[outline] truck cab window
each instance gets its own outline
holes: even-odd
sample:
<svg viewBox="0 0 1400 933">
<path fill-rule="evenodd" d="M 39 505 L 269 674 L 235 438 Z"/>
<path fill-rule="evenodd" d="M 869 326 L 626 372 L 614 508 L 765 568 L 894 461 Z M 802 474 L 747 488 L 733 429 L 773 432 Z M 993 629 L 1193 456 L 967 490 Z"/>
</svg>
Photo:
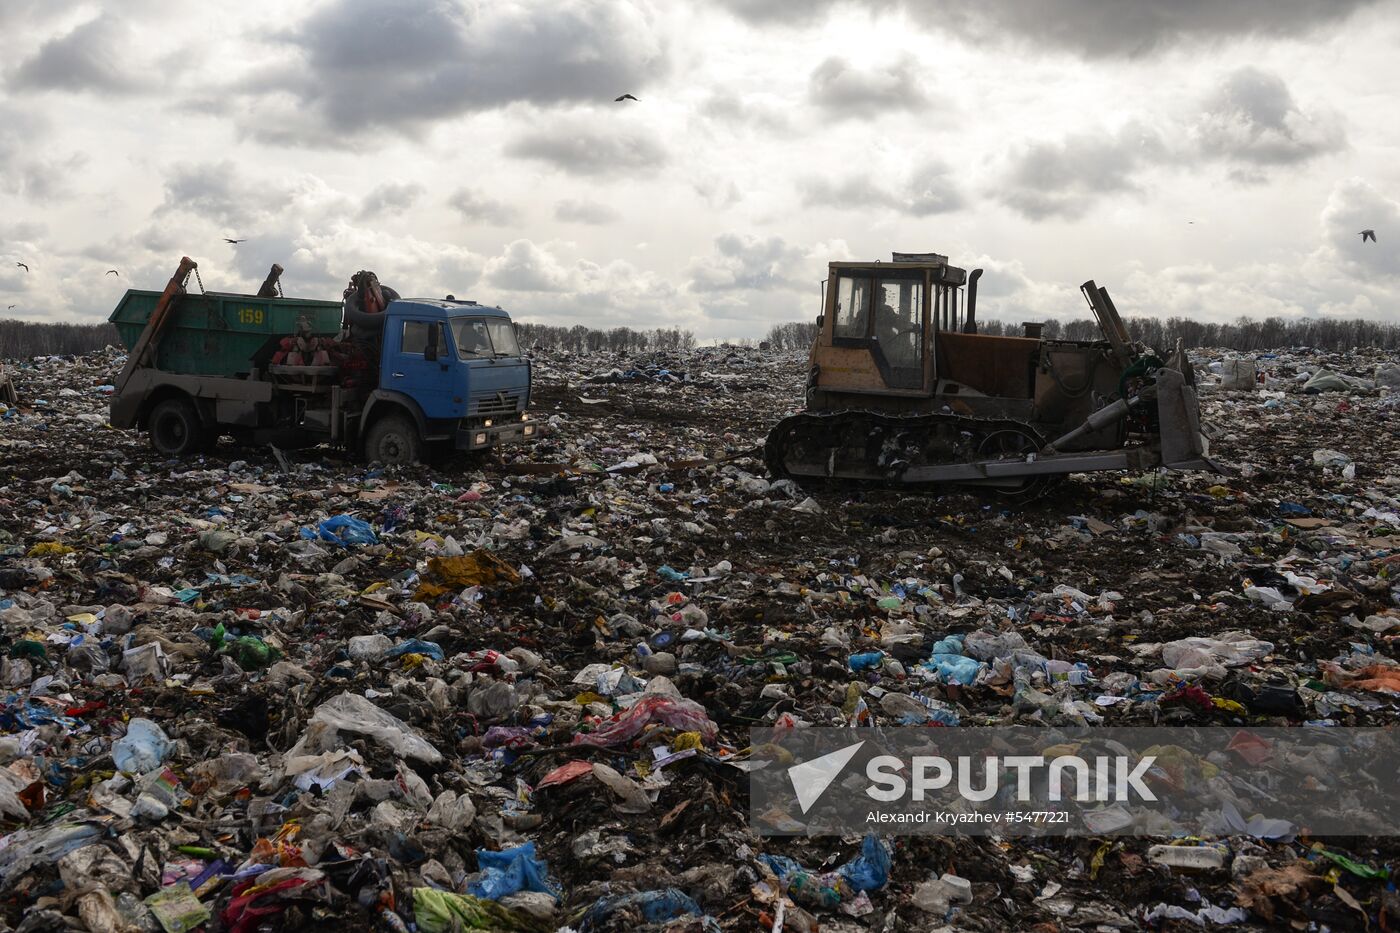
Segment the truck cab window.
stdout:
<svg viewBox="0 0 1400 933">
<path fill-rule="evenodd" d="M 440 324 L 417 321 L 404 321 L 401 342 L 401 352 L 407 354 L 423 355 L 429 342 L 430 328 L 442 326 Z M 441 330 L 438 335 L 439 354 L 448 345 Z"/>
<path fill-rule="evenodd" d="M 453 322 L 453 331 L 456 339 L 459 356 L 464 359 L 475 357 L 492 357 L 494 353 L 486 322 L 480 319 L 460 319 Z"/>
</svg>

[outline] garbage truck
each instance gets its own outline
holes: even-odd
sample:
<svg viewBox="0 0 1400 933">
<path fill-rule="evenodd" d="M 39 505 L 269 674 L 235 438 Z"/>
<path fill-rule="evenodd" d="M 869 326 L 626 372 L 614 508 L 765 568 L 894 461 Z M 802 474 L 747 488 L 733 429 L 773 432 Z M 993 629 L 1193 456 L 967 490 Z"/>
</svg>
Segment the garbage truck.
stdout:
<svg viewBox="0 0 1400 933">
<path fill-rule="evenodd" d="M 111 394 L 110 421 L 115 428 L 145 430 L 157 452 L 172 459 L 210 450 L 225 435 L 242 444 L 293 449 L 329 444 L 364 454 L 366 459 L 386 464 L 418 463 L 435 450 L 475 451 L 536 441 L 539 425 L 530 419 L 531 362 L 521 354 L 509 314 L 471 301 L 406 299 L 379 283 L 372 273 L 358 272 L 342 301 L 288 298 L 265 286 L 256 296 L 186 289 L 191 272 L 199 282 L 197 263 L 185 256 L 163 292 L 128 289 L 109 318 L 130 353 Z"/>
</svg>

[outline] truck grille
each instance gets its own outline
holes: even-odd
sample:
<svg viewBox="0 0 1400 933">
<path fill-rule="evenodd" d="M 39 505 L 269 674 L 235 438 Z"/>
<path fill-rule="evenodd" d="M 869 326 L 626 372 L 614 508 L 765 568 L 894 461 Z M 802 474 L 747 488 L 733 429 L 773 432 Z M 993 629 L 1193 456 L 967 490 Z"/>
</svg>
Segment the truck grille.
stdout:
<svg viewBox="0 0 1400 933">
<path fill-rule="evenodd" d="M 474 397 L 471 402 L 470 414 L 479 415 L 491 415 L 513 413 L 520 410 L 520 395 L 516 393 L 509 393 L 499 392 L 494 394 Z"/>
</svg>

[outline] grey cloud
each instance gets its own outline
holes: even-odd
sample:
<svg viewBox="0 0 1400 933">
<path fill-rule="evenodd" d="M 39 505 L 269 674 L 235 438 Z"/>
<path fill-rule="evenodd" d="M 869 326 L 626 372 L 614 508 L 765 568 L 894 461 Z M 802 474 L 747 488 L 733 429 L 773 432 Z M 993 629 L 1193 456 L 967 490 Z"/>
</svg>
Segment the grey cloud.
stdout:
<svg viewBox="0 0 1400 933">
<path fill-rule="evenodd" d="M 80 25 L 64 35 L 45 42 L 34 56 L 21 64 L 10 79 L 11 86 L 21 89 L 83 91 L 111 94 L 130 93 L 154 87 L 153 81 L 135 66 L 144 59 L 133 52 L 141 46 L 131 29 L 110 14 L 104 14 Z"/>
<path fill-rule="evenodd" d="M 1160 129 L 1132 122 L 1117 132 L 1079 133 L 1056 142 L 1037 141 L 1014 151 L 993 195 L 1033 221 L 1053 217 L 1075 219 L 1084 215 L 1099 196 L 1141 191 L 1140 175 L 1153 168 L 1180 168 L 1217 160 L 1235 182 L 1253 184 L 1264 182 L 1271 167 L 1295 165 L 1346 146 L 1339 116 L 1327 110 L 1309 114 L 1300 109 L 1282 77 L 1247 66 L 1227 75 L 1205 102 L 1196 119 L 1164 121 Z"/>
<path fill-rule="evenodd" d="M 668 152 L 652 138 L 641 133 L 623 131 L 601 132 L 582 123 L 545 125 L 518 136 L 504 148 L 507 155 L 539 160 L 570 174 L 586 176 L 600 176 L 654 171 L 669 160 Z"/>
<path fill-rule="evenodd" d="M 995 43 L 1011 38 L 1088 57 L 1138 58 L 1179 45 L 1211 43 L 1251 35 L 1274 37 L 1302 36 L 1346 20 L 1359 9 L 1378 4 L 1381 0 L 1128 0 L 981 0 L 975 3 L 946 0 L 836 0 L 721 0 L 722 5 L 744 20 L 759 25 L 810 25 L 824 20 L 834 8 L 848 4 L 876 13 L 898 8 L 931 29 L 977 44 Z"/>
<path fill-rule="evenodd" d="M 907 2 L 907 9 L 924 23 L 983 43 L 1009 36 L 1089 57 L 1141 57 L 1176 45 L 1204 43 L 1251 35 L 1279 37 L 1305 35 L 1319 28 L 1340 23 L 1361 8 L 1375 4 L 1378 0 L 1203 0 L 1111 0 L 984 0 L 976 4 Z"/>
<path fill-rule="evenodd" d="M 1195 134 L 1203 155 L 1244 163 L 1248 166 L 1270 166 L 1296 164 L 1345 147 L 1345 136 L 1337 116 L 1329 112 L 1309 115 L 1300 110 L 1284 80 L 1277 75 L 1252 67 L 1244 67 L 1227 76 L 1210 100 L 1195 127 Z"/>
<path fill-rule="evenodd" d="M 624 90 L 638 91 L 666 70 L 663 48 L 643 12 L 620 0 L 570 0 L 550 5 L 471 4 L 457 0 L 408 5 L 397 0 L 331 0 L 282 37 L 301 55 L 301 63 L 248 86 L 256 94 L 289 93 L 299 104 L 310 109 L 330 132 L 379 127 L 413 131 L 441 119 L 526 101 L 541 106 L 590 100 L 609 101 Z M 247 128 L 264 139 L 268 137 L 256 123 Z M 277 142 L 294 141 L 282 135 Z"/>
<path fill-rule="evenodd" d="M 790 122 L 787 116 L 774 105 L 729 93 L 718 93 L 710 96 L 699 106 L 699 112 L 710 119 L 738 125 L 758 127 L 773 131 L 781 131 L 790 128 Z"/>
<path fill-rule="evenodd" d="M 1084 215 L 1101 195 L 1138 191 L 1136 176 L 1139 171 L 1169 158 L 1165 144 L 1154 131 L 1131 124 L 1117 133 L 1083 134 L 1072 135 L 1058 142 L 1034 142 L 1014 152 L 1005 175 L 995 188 L 995 195 L 1013 209 L 1034 220 L 1056 217 L 1075 219 Z"/>
<path fill-rule="evenodd" d="M 920 81 L 918 64 L 912 57 L 904 56 L 891 63 L 870 68 L 859 67 L 834 55 L 826 59 L 815 68 L 809 79 L 808 97 L 811 101 L 829 112 L 846 117 L 872 117 L 894 110 L 924 110 L 929 103 Z"/>
<path fill-rule="evenodd" d="M 18 181 L 18 191 L 27 199 L 41 203 L 66 200 L 77 194 L 73 189 L 74 179 L 80 176 L 80 169 L 88 163 L 88 157 L 81 153 L 75 153 L 63 158 L 29 160 L 19 165 L 15 175 Z"/>
<path fill-rule="evenodd" d="M 857 173 L 836 181 L 825 178 L 809 178 L 799 184 L 804 205 L 842 208 L 855 211 L 868 211 L 871 206 L 885 207 L 918 217 L 955 211 L 966 205 L 966 199 L 952 174 L 952 169 L 942 161 L 932 160 L 919 166 L 897 187 L 882 185 L 868 175 Z"/>
<path fill-rule="evenodd" d="M 723 209 L 738 203 L 744 199 L 744 192 L 732 178 L 718 173 L 706 172 L 692 179 L 691 188 L 713 209 Z"/>
<path fill-rule="evenodd" d="M 236 231 L 264 213 L 263 204 L 284 202 L 290 195 L 290 191 L 271 185 L 256 186 L 242 177 L 233 162 L 226 160 L 218 163 L 189 163 L 176 165 L 168 170 L 165 185 L 165 198 L 159 211 L 185 211 L 199 215 L 226 228 L 231 232 Z"/>
<path fill-rule="evenodd" d="M 1400 237 L 1400 204 L 1376 190 L 1372 185 L 1360 178 L 1351 178 L 1341 182 L 1334 188 L 1322 213 L 1323 238 L 1333 257 L 1349 269 L 1373 275 L 1400 276 L 1400 250 L 1395 249 Z M 1363 228 L 1376 230 L 1377 242 L 1363 242 L 1358 234 Z"/>
<path fill-rule="evenodd" d="M 484 279 L 487 284 L 506 290 L 533 292 L 562 292 L 568 290 L 571 284 L 569 273 L 551 253 L 527 239 L 520 239 L 509 244 L 501 255 L 486 262 Z"/>
<path fill-rule="evenodd" d="M 412 206 L 427 190 L 422 184 L 414 183 L 385 182 L 377 186 L 366 195 L 360 213 L 361 218 L 370 218 L 381 215 L 398 213 Z"/>
<path fill-rule="evenodd" d="M 792 274 L 802 265 L 803 251 L 788 245 L 781 237 L 772 236 L 764 238 L 726 234 L 715 239 L 716 256 L 697 259 L 691 262 L 689 288 L 696 292 L 720 292 L 736 290 L 767 290 L 793 287 L 796 281 Z"/>
<path fill-rule="evenodd" d="M 825 18 L 842 0 L 720 0 L 720 5 L 738 17 L 754 24 L 765 25 L 787 23 L 800 24 L 813 23 Z"/>
<path fill-rule="evenodd" d="M 519 218 L 519 212 L 512 206 L 491 198 L 476 190 L 464 187 L 457 190 L 449 197 L 446 203 L 465 219 L 500 226 L 516 223 Z"/>
<path fill-rule="evenodd" d="M 72 173 L 86 163 L 86 157 L 80 154 L 71 154 L 65 157 L 54 157 L 48 142 L 50 135 L 50 122 L 42 115 L 0 100 L 0 148 L 0 163 L 4 169 L 0 174 L 0 191 L 17 195 L 34 202 L 45 203 L 68 197 Z"/>
<path fill-rule="evenodd" d="M 563 199 L 555 205 L 554 217 L 559 221 L 589 225 L 605 225 L 614 223 L 621 219 L 620 213 L 608 205 L 592 201 L 577 199 Z"/>
</svg>

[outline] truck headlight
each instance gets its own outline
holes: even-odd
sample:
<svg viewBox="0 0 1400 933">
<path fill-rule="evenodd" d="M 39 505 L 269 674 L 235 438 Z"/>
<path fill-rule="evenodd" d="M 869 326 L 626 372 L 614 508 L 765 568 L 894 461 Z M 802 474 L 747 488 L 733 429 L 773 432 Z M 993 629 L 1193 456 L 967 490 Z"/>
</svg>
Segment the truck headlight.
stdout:
<svg viewBox="0 0 1400 933">
<path fill-rule="evenodd" d="M 487 434 L 483 433 L 477 433 L 475 436 L 474 443 L 478 445 L 483 445 L 487 443 Z"/>
<path fill-rule="evenodd" d="M 535 427 L 532 425 L 526 425 L 523 429 L 523 435 L 527 437 L 532 436 L 535 432 Z"/>
<path fill-rule="evenodd" d="M 486 419 L 484 422 L 484 426 L 488 428 L 492 426 L 493 422 L 491 419 Z"/>
</svg>

